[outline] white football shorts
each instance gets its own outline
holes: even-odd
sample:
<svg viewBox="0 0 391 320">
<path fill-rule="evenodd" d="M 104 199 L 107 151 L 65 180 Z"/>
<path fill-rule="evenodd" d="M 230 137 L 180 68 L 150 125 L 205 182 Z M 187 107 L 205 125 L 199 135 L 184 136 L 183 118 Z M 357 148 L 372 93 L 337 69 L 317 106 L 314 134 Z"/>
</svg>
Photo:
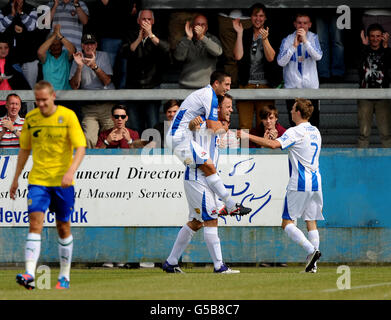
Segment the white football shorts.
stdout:
<svg viewBox="0 0 391 320">
<path fill-rule="evenodd" d="M 287 190 L 284 203 L 284 207 L 283 211 L 282 218 L 286 220 L 298 220 L 296 219 L 301 218 L 306 221 L 325 220 L 322 214 L 323 202 L 323 197 L 321 191 L 304 191 Z"/>
<path fill-rule="evenodd" d="M 201 222 L 210 220 L 217 219 L 219 210 L 225 205 L 219 200 L 215 193 L 210 190 L 208 186 L 199 181 L 189 180 L 184 180 L 184 188 L 189 208 L 189 221 L 195 219 Z"/>
</svg>

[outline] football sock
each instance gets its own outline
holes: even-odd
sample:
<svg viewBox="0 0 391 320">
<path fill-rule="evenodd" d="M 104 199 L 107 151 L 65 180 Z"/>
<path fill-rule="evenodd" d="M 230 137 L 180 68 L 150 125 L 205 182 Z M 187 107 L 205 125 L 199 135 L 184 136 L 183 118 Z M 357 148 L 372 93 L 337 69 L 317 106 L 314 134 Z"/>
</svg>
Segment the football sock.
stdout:
<svg viewBox="0 0 391 320">
<path fill-rule="evenodd" d="M 217 271 L 222 266 L 223 262 L 222 258 L 222 254 L 219 236 L 218 235 L 218 228 L 216 227 L 204 227 L 204 239 L 206 243 L 208 250 L 213 261 L 214 267 Z"/>
<path fill-rule="evenodd" d="M 211 190 L 224 202 L 228 210 L 231 211 L 234 207 L 236 203 L 230 196 L 228 191 L 223 182 L 217 173 L 211 175 L 206 177 L 206 181 Z"/>
<path fill-rule="evenodd" d="M 318 230 L 312 230 L 308 232 L 308 239 L 317 250 L 319 249 L 319 242 L 320 244 L 319 234 Z"/>
<path fill-rule="evenodd" d="M 319 250 L 319 242 L 320 244 L 319 233 L 317 229 L 315 230 L 308 231 L 308 240 L 312 243 L 316 250 Z M 317 267 L 317 262 L 315 262 L 315 266 Z"/>
<path fill-rule="evenodd" d="M 26 272 L 34 277 L 35 277 L 35 273 L 37 262 L 39 258 L 40 254 L 41 242 L 41 235 L 36 233 L 28 233 L 27 240 L 26 238 L 25 253 L 25 262 Z"/>
<path fill-rule="evenodd" d="M 187 224 L 182 227 L 177 236 L 176 240 L 174 244 L 171 252 L 168 258 L 167 257 L 167 262 L 171 265 L 177 265 L 180 257 L 190 242 L 195 233 Z"/>
<path fill-rule="evenodd" d="M 73 248 L 73 237 L 71 234 L 70 236 L 64 239 L 58 238 L 58 246 L 60 261 L 60 270 L 59 277 L 57 278 L 65 277 L 69 282 L 70 278 L 70 273 L 72 256 Z"/>
<path fill-rule="evenodd" d="M 307 253 L 308 254 L 309 254 L 313 253 L 315 249 L 311 242 L 306 238 L 304 234 L 300 229 L 296 227 L 294 223 L 290 223 L 285 227 L 284 231 L 287 233 L 288 237 L 298 244 L 302 246 Z"/>
</svg>

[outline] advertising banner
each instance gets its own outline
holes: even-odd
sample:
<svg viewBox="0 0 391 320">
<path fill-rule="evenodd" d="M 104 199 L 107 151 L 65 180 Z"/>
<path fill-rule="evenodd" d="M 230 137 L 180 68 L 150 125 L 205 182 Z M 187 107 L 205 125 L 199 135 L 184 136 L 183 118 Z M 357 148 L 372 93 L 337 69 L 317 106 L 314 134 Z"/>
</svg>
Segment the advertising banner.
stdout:
<svg viewBox="0 0 391 320">
<path fill-rule="evenodd" d="M 181 226 L 187 221 L 189 209 L 183 186 L 185 168 L 173 155 L 108 155 L 86 155 L 75 177 L 75 210 L 71 219 L 72 225 L 89 227 L 100 226 Z M 219 226 L 280 226 L 286 187 L 288 180 L 288 162 L 286 154 L 220 155 L 218 171 L 224 183 L 235 200 L 253 209 L 249 215 L 241 217 L 219 217 Z M 0 155 L 0 227 L 17 227 L 28 226 L 27 199 L 27 178 L 33 162 L 30 157 L 19 179 L 19 187 L 16 200 L 10 200 L 9 191 L 17 161 L 17 155 Z M 55 226 L 55 212 L 45 212 L 45 226 Z"/>
</svg>

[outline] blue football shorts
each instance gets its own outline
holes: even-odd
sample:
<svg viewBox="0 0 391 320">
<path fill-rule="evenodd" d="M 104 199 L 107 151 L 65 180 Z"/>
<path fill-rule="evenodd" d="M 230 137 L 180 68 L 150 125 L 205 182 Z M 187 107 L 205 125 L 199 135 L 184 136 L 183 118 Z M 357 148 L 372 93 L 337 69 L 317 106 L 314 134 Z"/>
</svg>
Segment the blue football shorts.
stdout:
<svg viewBox="0 0 391 320">
<path fill-rule="evenodd" d="M 44 212 L 44 214 L 49 207 L 49 212 L 55 212 L 56 220 L 64 222 L 68 222 L 74 210 L 75 197 L 74 196 L 74 185 L 66 188 L 58 187 L 49 187 L 37 185 L 28 185 L 28 193 L 27 197 L 28 201 L 28 213 L 37 212 Z"/>
</svg>

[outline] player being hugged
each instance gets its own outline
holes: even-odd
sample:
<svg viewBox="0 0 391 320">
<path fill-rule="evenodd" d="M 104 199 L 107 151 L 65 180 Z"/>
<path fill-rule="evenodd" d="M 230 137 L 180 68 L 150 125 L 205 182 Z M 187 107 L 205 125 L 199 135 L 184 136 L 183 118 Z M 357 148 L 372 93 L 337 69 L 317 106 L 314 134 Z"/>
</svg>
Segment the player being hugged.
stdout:
<svg viewBox="0 0 391 320">
<path fill-rule="evenodd" d="M 44 219 L 44 214 L 48 208 L 56 214 L 56 224 L 59 237 L 58 242 L 60 261 L 60 272 L 56 289 L 68 289 L 70 281 L 70 272 L 73 247 L 73 238 L 71 233 L 70 218 L 74 210 L 74 175 L 85 154 L 86 140 L 76 115 L 73 111 L 54 103 L 56 95 L 51 84 L 46 81 L 40 81 L 34 86 L 34 91 L 37 108 L 29 112 L 26 116 L 20 138 L 20 148 L 14 177 L 10 190 L 10 197 L 14 200 L 18 186 L 18 179 L 32 150 L 33 165 L 28 177 L 28 194 L 29 232 L 27 236 L 25 248 L 25 273 L 16 275 L 16 282 L 30 290 L 35 288 L 35 271 L 37 262 L 39 258 L 41 245 L 41 235 Z M 73 156 L 73 149 L 77 150 Z"/>
<path fill-rule="evenodd" d="M 176 114 L 166 135 L 166 142 L 168 146 L 184 165 L 189 165 L 195 168 L 205 176 L 205 181 L 209 188 L 224 202 L 225 206 L 222 210 L 229 215 L 243 215 L 248 214 L 251 210 L 234 201 L 230 195 L 223 182 L 217 173 L 216 168 L 211 158 L 210 150 L 202 147 L 194 138 L 193 134 L 189 129 L 189 122 L 199 116 L 206 122 L 206 127 L 211 131 L 215 133 L 225 133 L 228 129 L 227 125 L 218 120 L 218 96 L 223 96 L 230 90 L 231 78 L 228 74 L 218 71 L 214 71 L 211 75 L 209 85 L 193 92 L 184 100 Z"/>
<path fill-rule="evenodd" d="M 312 114 L 314 108 L 310 100 L 302 99 L 296 99 L 291 111 L 292 119 L 296 125 L 288 130 L 280 137 L 275 140 L 271 140 L 249 134 L 243 131 L 238 131 L 238 136 L 243 139 L 247 139 L 259 145 L 273 149 L 279 148 L 288 150 L 290 177 L 287 188 L 282 218 L 282 227 L 288 236 L 295 242 L 302 246 L 307 253 L 307 258 L 305 272 L 317 272 L 317 262 L 321 255 L 319 248 L 319 233 L 317 229 L 317 220 L 325 220 L 322 214 L 323 202 L 321 180 L 321 176 L 319 170 L 319 156 L 321 149 L 321 136 L 319 130 L 308 121 Z M 308 239 L 301 230 L 297 228 L 294 222 L 297 218 L 303 218 L 306 222 L 308 233 Z"/>
</svg>

